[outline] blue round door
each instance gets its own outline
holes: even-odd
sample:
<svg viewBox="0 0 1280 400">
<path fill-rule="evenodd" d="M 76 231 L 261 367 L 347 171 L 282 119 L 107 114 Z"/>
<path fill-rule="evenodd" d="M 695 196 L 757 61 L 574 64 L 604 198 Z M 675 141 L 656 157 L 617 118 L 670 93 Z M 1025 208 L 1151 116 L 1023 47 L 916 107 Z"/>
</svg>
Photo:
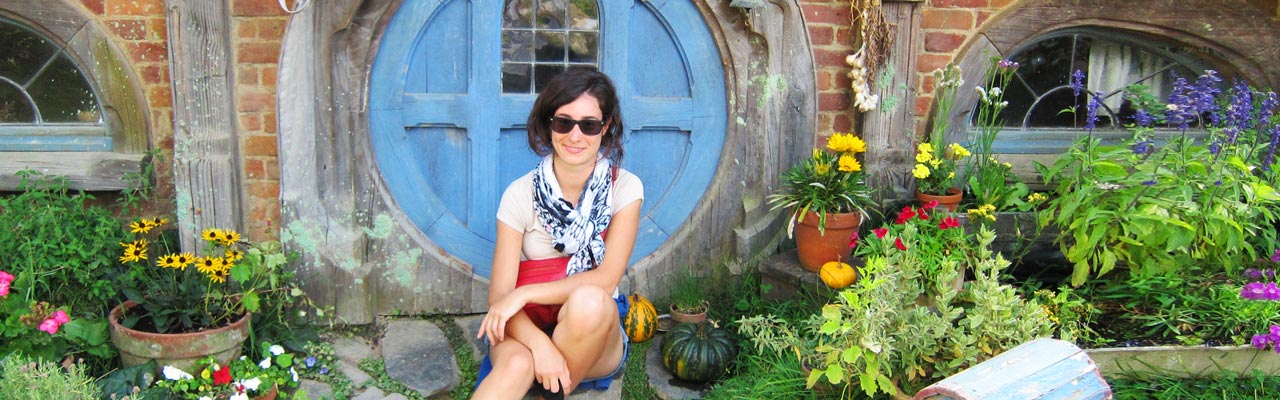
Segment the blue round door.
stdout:
<svg viewBox="0 0 1280 400">
<path fill-rule="evenodd" d="M 538 159 L 526 146 L 525 120 L 539 89 L 552 76 L 570 65 L 595 65 L 611 77 L 618 89 L 626 126 L 624 167 L 642 179 L 646 196 L 633 262 L 653 252 L 681 226 L 709 187 L 723 148 L 727 109 L 724 72 L 716 44 L 698 9 L 686 0 L 654 1 L 608 0 L 509 0 L 503 1 L 405 0 L 383 33 L 370 78 L 369 107 L 372 143 L 379 169 L 396 202 L 418 228 L 446 252 L 470 264 L 477 275 L 489 277 L 499 198 L 507 184 L 531 170 Z"/>
</svg>

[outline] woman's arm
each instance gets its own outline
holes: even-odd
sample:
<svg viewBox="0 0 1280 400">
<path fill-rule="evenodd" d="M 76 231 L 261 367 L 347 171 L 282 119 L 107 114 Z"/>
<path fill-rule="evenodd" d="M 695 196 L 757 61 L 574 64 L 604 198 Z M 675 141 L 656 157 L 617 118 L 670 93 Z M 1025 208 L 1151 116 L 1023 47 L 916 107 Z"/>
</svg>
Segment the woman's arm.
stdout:
<svg viewBox="0 0 1280 400">
<path fill-rule="evenodd" d="M 618 285 L 633 251 L 638 229 L 642 200 L 636 200 L 615 213 L 612 218 L 605 241 L 606 254 L 604 259 L 598 267 L 592 270 L 570 276 L 557 281 L 527 285 L 514 290 L 512 294 L 526 303 L 549 304 L 563 304 L 574 289 L 583 285 L 595 285 L 611 293 Z"/>
<path fill-rule="evenodd" d="M 514 289 L 519 270 L 520 253 L 523 240 L 523 233 L 499 221 L 497 225 L 497 234 L 488 300 L 491 307 L 482 323 L 477 338 L 487 335 L 492 342 L 501 342 L 508 335 L 532 349 L 554 345 L 546 334 L 540 330 L 522 310 L 525 303 L 515 304 L 507 297 Z M 494 305 L 513 304 L 516 311 L 504 318 L 496 318 Z"/>
</svg>

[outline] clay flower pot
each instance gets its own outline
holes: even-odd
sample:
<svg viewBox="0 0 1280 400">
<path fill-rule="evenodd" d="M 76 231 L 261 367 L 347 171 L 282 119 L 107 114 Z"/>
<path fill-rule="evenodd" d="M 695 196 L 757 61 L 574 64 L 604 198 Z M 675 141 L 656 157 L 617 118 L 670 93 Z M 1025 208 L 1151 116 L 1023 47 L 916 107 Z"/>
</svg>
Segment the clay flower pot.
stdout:
<svg viewBox="0 0 1280 400">
<path fill-rule="evenodd" d="M 954 213 L 962 199 L 962 192 L 956 188 L 949 188 L 947 191 L 947 195 L 933 195 L 923 193 L 917 190 L 915 194 L 916 197 L 922 204 L 937 200 L 939 206 L 945 207 L 950 211 Z"/>
<path fill-rule="evenodd" d="M 140 331 L 128 328 L 120 324 L 126 310 L 137 305 L 132 301 L 127 301 L 112 310 L 109 315 L 110 332 L 113 345 L 119 350 L 122 364 L 126 367 L 142 364 L 154 359 L 160 367 L 170 365 L 185 371 L 193 371 L 198 360 L 211 355 L 221 363 L 225 364 L 239 356 L 243 342 L 249 337 L 248 331 L 251 314 L 247 314 L 237 321 L 227 326 L 198 332 L 165 334 Z"/>
<path fill-rule="evenodd" d="M 825 232 L 819 232 L 818 228 L 819 218 L 818 214 L 811 211 L 805 214 L 802 221 L 796 224 L 794 232 L 801 266 L 808 271 L 816 273 L 823 264 L 832 261 L 848 262 L 852 249 L 850 245 L 851 237 L 858 229 L 862 220 L 862 214 L 857 212 L 851 213 L 827 213 Z"/>
</svg>

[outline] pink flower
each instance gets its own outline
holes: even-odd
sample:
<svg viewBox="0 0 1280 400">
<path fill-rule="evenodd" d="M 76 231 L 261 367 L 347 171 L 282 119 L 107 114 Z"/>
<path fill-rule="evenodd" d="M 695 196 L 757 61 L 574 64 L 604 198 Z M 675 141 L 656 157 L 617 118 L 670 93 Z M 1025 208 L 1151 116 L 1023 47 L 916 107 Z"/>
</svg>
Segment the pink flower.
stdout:
<svg viewBox="0 0 1280 400">
<path fill-rule="evenodd" d="M 4 281 L 0 281 L 0 297 L 4 297 L 8 295 L 10 291 L 10 286 L 9 282 Z"/>
<path fill-rule="evenodd" d="M 949 216 L 942 219 L 939 223 L 939 229 L 946 229 L 960 227 L 960 223 L 958 219 L 952 216 Z"/>
<path fill-rule="evenodd" d="M 46 332 L 51 335 L 56 334 L 58 330 L 59 326 L 57 322 L 51 318 L 45 320 L 39 325 L 38 330 Z"/>
<path fill-rule="evenodd" d="M 930 200 L 930 201 L 926 203 L 923 205 L 923 209 L 931 209 L 936 208 L 939 204 L 940 203 L 936 200 Z"/>
<path fill-rule="evenodd" d="M 58 310 L 54 312 L 51 318 L 57 322 L 59 326 L 66 323 L 70 321 L 69 316 L 62 310 Z"/>
<path fill-rule="evenodd" d="M 874 233 L 878 239 L 882 239 L 887 235 L 888 229 L 883 227 L 874 229 L 873 230 Z"/>
<path fill-rule="evenodd" d="M 897 238 L 896 237 L 894 246 L 898 249 L 902 251 L 908 250 L 907 249 L 901 238 Z"/>
<path fill-rule="evenodd" d="M 849 247 L 852 248 L 856 247 L 858 242 L 859 237 L 857 231 L 855 231 L 851 236 Z"/>
<path fill-rule="evenodd" d="M 7 284 L 11 282 L 16 278 L 14 276 L 4 271 L 0 270 L 0 283 L 8 285 Z"/>
<path fill-rule="evenodd" d="M 909 206 L 902 209 L 895 222 L 898 224 L 904 224 L 912 218 L 916 216 L 916 211 Z"/>
</svg>

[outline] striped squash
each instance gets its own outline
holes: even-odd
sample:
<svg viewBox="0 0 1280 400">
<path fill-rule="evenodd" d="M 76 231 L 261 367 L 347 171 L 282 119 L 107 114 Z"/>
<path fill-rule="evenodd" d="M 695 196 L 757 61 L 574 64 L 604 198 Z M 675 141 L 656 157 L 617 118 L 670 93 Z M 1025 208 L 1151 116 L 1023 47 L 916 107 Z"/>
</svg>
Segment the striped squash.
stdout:
<svg viewBox="0 0 1280 400">
<path fill-rule="evenodd" d="M 623 325 L 626 333 L 632 342 L 638 343 L 647 341 L 653 337 L 656 331 L 658 318 L 655 306 L 644 297 L 638 294 L 633 294 L 627 297 L 631 305 L 623 321 Z"/>
<path fill-rule="evenodd" d="M 697 324 L 679 324 L 666 333 L 661 344 L 660 353 L 664 367 L 679 379 L 692 382 L 703 382 L 717 378 L 726 373 L 737 354 L 736 342 L 726 330 L 718 328 L 707 322 L 702 322 Z"/>
</svg>

